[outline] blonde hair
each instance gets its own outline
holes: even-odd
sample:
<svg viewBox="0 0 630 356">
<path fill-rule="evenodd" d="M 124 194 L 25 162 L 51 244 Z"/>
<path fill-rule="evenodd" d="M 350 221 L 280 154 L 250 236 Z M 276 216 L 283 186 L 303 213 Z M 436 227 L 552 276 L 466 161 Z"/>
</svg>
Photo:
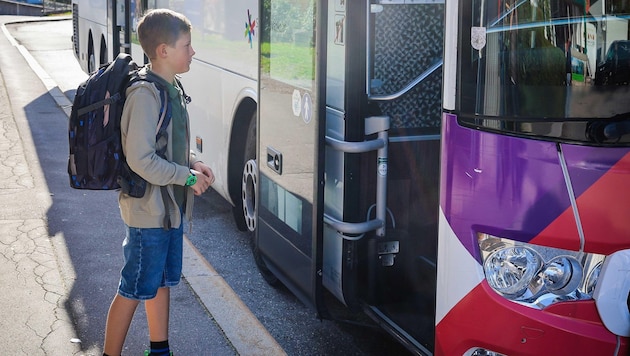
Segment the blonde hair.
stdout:
<svg viewBox="0 0 630 356">
<path fill-rule="evenodd" d="M 192 26 L 189 20 L 183 14 L 167 9 L 154 9 L 146 13 L 139 22 L 137 28 L 138 38 L 143 50 L 149 59 L 153 59 L 158 46 L 164 43 L 170 46 L 174 46 L 180 36 L 191 32 Z"/>
</svg>

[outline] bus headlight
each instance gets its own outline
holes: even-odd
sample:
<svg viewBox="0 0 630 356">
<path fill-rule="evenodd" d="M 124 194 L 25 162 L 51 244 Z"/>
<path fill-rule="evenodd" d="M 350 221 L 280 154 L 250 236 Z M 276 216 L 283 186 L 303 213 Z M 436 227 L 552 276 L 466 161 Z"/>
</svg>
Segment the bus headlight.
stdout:
<svg viewBox="0 0 630 356">
<path fill-rule="evenodd" d="M 557 256 L 552 259 L 544 268 L 542 272 L 545 286 L 549 291 L 555 294 L 560 295 L 568 294 L 577 289 L 579 284 L 582 279 L 582 268 L 578 261 L 574 258 L 569 256 Z"/>
<path fill-rule="evenodd" d="M 518 247 L 514 246 L 498 249 L 490 254 L 484 262 L 484 269 L 487 280 L 491 287 L 501 294 L 512 298 L 521 296 L 527 291 L 530 284 L 540 269 L 543 261 L 536 251 L 526 247 Z"/>
<path fill-rule="evenodd" d="M 484 273 L 489 286 L 499 294 L 510 300 L 541 309 L 556 302 L 570 300 L 582 300 L 591 299 L 604 259 L 603 255 L 583 253 L 523 243 L 486 234 L 479 233 L 478 238 Z"/>
</svg>

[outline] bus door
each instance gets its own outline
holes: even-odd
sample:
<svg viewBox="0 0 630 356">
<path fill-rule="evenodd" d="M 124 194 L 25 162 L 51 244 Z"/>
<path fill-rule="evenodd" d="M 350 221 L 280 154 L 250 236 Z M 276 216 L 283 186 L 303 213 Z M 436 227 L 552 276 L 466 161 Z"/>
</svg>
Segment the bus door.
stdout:
<svg viewBox="0 0 630 356">
<path fill-rule="evenodd" d="M 396 335 L 398 330 L 403 330 L 412 348 L 428 353 L 433 351 L 434 343 L 439 194 L 441 104 L 444 15 L 444 0 L 421 0 L 417 1 L 381 1 L 382 5 L 373 8 L 372 41 L 369 60 L 369 103 L 376 107 L 379 114 L 390 118 L 387 203 L 387 228 L 385 237 L 376 236 L 369 245 L 372 261 L 369 273 L 370 289 L 374 291 L 370 303 L 371 311 L 392 326 Z"/>
<path fill-rule="evenodd" d="M 108 3 L 108 18 L 110 21 L 108 28 L 110 38 L 108 42 L 113 47 L 107 52 L 113 54 L 111 60 L 115 58 L 119 53 L 124 53 L 131 54 L 135 61 L 139 64 L 148 63 L 148 59 L 144 54 L 137 37 L 136 29 L 138 20 L 148 9 L 161 7 L 160 2 L 152 1 L 128 0 L 110 0 Z"/>
<path fill-rule="evenodd" d="M 340 300 L 350 306 L 361 305 L 366 312 L 411 349 L 430 354 L 434 346 L 434 329 L 439 196 L 439 166 L 441 107 L 441 75 L 444 2 L 439 0 L 410 1 L 382 0 L 378 1 L 334 1 L 335 5 L 329 5 L 328 62 L 327 66 L 326 173 L 323 284 Z"/>
<path fill-rule="evenodd" d="M 107 42 L 112 44 L 112 49 L 113 59 L 120 53 L 126 53 L 131 54 L 131 13 L 132 1 L 135 5 L 135 1 L 129 0 L 110 0 L 108 3 L 108 18 L 112 22 L 107 25 L 111 36 L 111 40 Z"/>
<path fill-rule="evenodd" d="M 307 305 L 314 306 L 319 313 L 321 289 L 321 239 L 322 211 L 321 206 L 323 186 L 322 151 L 323 132 L 320 105 L 324 87 L 319 85 L 319 77 L 326 71 L 318 55 L 323 51 L 319 43 L 326 34 L 318 28 L 325 13 L 326 2 L 314 0 L 263 0 L 259 12 L 261 20 L 258 137 L 258 169 L 259 173 L 257 206 L 258 218 L 254 240 L 255 253 L 265 266 L 286 286 Z"/>
</svg>

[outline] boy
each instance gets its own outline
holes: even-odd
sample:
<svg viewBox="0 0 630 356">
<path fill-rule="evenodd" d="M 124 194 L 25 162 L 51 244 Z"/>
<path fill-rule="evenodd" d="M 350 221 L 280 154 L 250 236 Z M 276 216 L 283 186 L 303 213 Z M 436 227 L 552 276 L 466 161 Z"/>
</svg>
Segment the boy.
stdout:
<svg viewBox="0 0 630 356">
<path fill-rule="evenodd" d="M 179 283 L 182 265 L 183 223 L 182 211 L 189 220 L 192 212 L 193 195 L 201 195 L 214 181 L 214 176 L 210 168 L 196 159 L 189 149 L 189 123 L 183 93 L 176 79 L 176 75 L 189 70 L 194 51 L 191 45 L 191 23 L 182 15 L 170 10 L 159 9 L 148 12 L 138 23 L 138 35 L 141 46 L 151 63 L 141 70 L 166 90 L 172 107 L 172 118 L 167 130 L 168 136 L 166 159 L 157 156 L 155 142 L 161 104 L 160 94 L 154 83 L 141 81 L 129 87 L 121 121 L 121 133 L 124 153 L 131 169 L 148 182 L 143 198 L 134 198 L 120 192 L 119 204 L 126 231 L 123 247 L 124 260 L 118 292 L 113 300 L 108 313 L 105 335 L 104 355 L 121 355 L 124 342 L 136 308 L 141 301 L 145 302 L 151 349 L 146 355 L 169 355 L 168 334 L 170 296 L 169 288 Z M 162 186 L 167 186 L 168 197 L 162 197 Z"/>
</svg>

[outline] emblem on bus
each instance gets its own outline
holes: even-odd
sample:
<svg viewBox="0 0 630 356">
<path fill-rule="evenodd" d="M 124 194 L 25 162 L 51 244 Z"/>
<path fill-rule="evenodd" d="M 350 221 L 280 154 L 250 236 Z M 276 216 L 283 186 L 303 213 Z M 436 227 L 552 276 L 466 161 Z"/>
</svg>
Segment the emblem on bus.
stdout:
<svg viewBox="0 0 630 356">
<path fill-rule="evenodd" d="M 245 35 L 248 39 L 248 43 L 250 44 L 250 48 L 253 48 L 253 37 L 255 36 L 256 20 L 252 21 L 252 17 L 250 12 L 248 8 L 247 13 L 248 20 L 245 24 Z"/>
<path fill-rule="evenodd" d="M 484 27 L 472 27 L 471 30 L 471 45 L 474 49 L 479 50 L 480 50 L 485 47 L 486 43 L 486 28 Z"/>
</svg>

